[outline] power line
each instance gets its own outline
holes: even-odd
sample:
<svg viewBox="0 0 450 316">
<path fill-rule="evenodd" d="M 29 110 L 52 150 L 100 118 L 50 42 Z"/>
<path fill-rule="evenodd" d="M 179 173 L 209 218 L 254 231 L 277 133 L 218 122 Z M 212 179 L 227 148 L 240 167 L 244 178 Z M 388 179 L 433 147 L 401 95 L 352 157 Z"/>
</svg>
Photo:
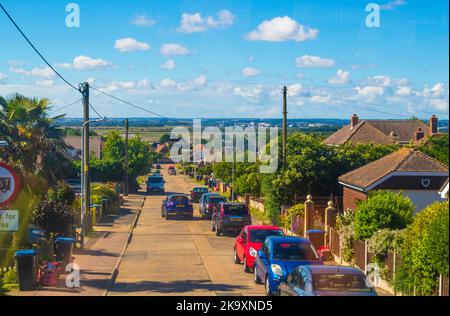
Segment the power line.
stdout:
<svg viewBox="0 0 450 316">
<path fill-rule="evenodd" d="M 91 85 L 90 88 L 100 93 L 113 99 L 121 102 L 151 114 L 162 118 L 169 119 L 171 119 L 147 109 L 143 108 L 144 107 L 139 106 L 127 101 L 114 96 L 108 93 L 96 88 Z"/>
<path fill-rule="evenodd" d="M 81 99 L 79 99 L 75 101 L 60 108 L 50 112 L 49 115 L 50 113 L 50 115 L 63 110 L 72 106 L 81 101 L 83 100 Z"/>
<path fill-rule="evenodd" d="M 46 59 L 33 44 L 24 33 L 11 16 L 2 4 L 0 2 L 0 7 L 9 19 L 24 38 L 33 49 L 39 56 L 55 74 L 62 80 L 71 87 L 76 90 L 79 91 L 79 89 L 72 84 L 61 75 Z"/>
<path fill-rule="evenodd" d="M 89 103 L 90 108 L 100 117 L 98 118 L 104 118 L 104 117 L 100 115 L 98 111 L 93 107 L 91 103 Z"/>
</svg>

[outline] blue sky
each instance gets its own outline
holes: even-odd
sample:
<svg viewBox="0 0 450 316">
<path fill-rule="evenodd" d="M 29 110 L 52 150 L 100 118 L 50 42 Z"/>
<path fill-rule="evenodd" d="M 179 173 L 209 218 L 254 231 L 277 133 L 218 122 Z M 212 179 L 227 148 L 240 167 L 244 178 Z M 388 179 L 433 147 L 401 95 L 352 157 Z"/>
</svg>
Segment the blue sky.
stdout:
<svg viewBox="0 0 450 316">
<path fill-rule="evenodd" d="M 380 28 L 366 27 L 366 6 L 370 1 L 293 0 L 271 1 L 265 0 L 191 1 L 119 0 L 72 1 L 80 6 L 80 28 L 66 27 L 66 6 L 70 1 L 1 0 L 3 4 L 30 38 L 56 68 L 72 83 L 88 81 L 98 88 L 165 116 L 172 117 L 281 117 L 281 87 L 286 84 L 289 89 L 289 116 L 293 118 L 346 118 L 355 112 L 366 118 L 401 118 L 413 115 L 426 118 L 435 113 L 442 117 L 448 117 L 448 71 L 449 65 L 448 0 L 380 0 Z M 55 114 L 66 113 L 68 117 L 80 117 L 82 112 L 80 102 L 62 111 L 56 111 L 78 99 L 79 95 L 54 76 L 13 27 L 4 14 L 0 11 L 0 25 L 2 45 L 0 52 L 0 96 L 18 92 L 29 96 L 48 97 L 53 101 Z M 145 117 L 149 114 L 92 92 L 91 102 L 101 114 L 110 117 Z"/>
</svg>

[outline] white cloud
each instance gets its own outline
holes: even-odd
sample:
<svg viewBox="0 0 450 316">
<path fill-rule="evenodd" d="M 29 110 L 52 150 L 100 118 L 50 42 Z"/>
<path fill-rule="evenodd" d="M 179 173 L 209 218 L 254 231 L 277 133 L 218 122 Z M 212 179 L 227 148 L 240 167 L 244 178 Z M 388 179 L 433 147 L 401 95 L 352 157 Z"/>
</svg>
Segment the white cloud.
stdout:
<svg viewBox="0 0 450 316">
<path fill-rule="evenodd" d="M 441 99 L 431 99 L 429 102 L 431 106 L 437 110 L 442 111 L 448 111 L 449 105 L 449 100 Z"/>
<path fill-rule="evenodd" d="M 53 86 L 54 82 L 54 81 L 50 79 L 51 80 L 43 80 L 34 82 L 37 83 L 35 84 L 41 87 L 49 87 Z"/>
<path fill-rule="evenodd" d="M 151 47 L 148 43 L 142 42 L 140 42 L 135 39 L 129 37 L 127 38 L 119 39 L 115 41 L 115 49 L 120 50 L 118 51 L 122 52 L 145 51 L 150 49 Z"/>
<path fill-rule="evenodd" d="M 297 67 L 302 68 L 330 68 L 334 66 L 335 66 L 336 62 L 332 59 L 328 58 L 322 58 L 318 56 L 315 56 L 306 55 L 299 57 L 296 59 L 296 63 Z"/>
<path fill-rule="evenodd" d="M 249 102 L 254 103 L 258 103 L 263 93 L 263 88 L 261 85 L 257 85 L 257 86 L 245 89 L 241 87 L 234 87 L 233 90 L 233 94 L 237 96 L 243 97 L 245 99 Z"/>
<path fill-rule="evenodd" d="M 193 80 L 194 85 L 198 87 L 202 87 L 206 85 L 206 77 L 203 75 L 201 75 L 199 76 Z"/>
<path fill-rule="evenodd" d="M 70 69 L 74 66 L 70 63 L 55 63 L 54 66 L 58 68 L 69 69 Z"/>
<path fill-rule="evenodd" d="M 179 44 L 172 43 L 166 44 L 168 43 L 161 45 L 161 53 L 165 56 L 184 56 L 189 54 L 189 50 L 185 47 Z"/>
<path fill-rule="evenodd" d="M 401 97 L 407 97 L 412 95 L 413 93 L 413 91 L 411 87 L 407 86 L 401 86 L 395 91 L 395 95 Z"/>
<path fill-rule="evenodd" d="M 55 77 L 56 76 L 52 69 L 51 68 L 47 66 L 40 68 L 33 68 L 33 69 L 29 71 L 24 69 L 12 66 L 9 71 L 19 74 L 21 74 L 29 76 L 38 77 L 47 79 L 51 79 Z"/>
<path fill-rule="evenodd" d="M 149 18 L 145 15 L 138 15 L 132 20 L 132 24 L 139 26 L 152 26 L 157 22 L 154 20 Z"/>
<path fill-rule="evenodd" d="M 246 39 L 253 41 L 272 41 L 274 42 L 287 41 L 291 40 L 300 42 L 308 40 L 312 40 L 316 38 L 318 34 L 318 30 L 307 27 L 300 24 L 293 19 L 287 16 L 282 17 L 276 17 L 271 20 L 267 20 L 262 22 L 257 28 L 257 29 L 247 34 Z"/>
<path fill-rule="evenodd" d="M 364 87 L 356 87 L 355 90 L 360 100 L 367 102 L 374 102 L 376 99 L 384 94 L 385 90 L 383 87 L 377 86 L 366 86 Z"/>
<path fill-rule="evenodd" d="M 0 81 L 6 79 L 7 77 L 7 75 L 3 73 L 0 72 Z"/>
<path fill-rule="evenodd" d="M 163 88 L 165 89 L 169 89 L 174 87 L 176 86 L 176 82 L 174 80 L 167 78 L 168 79 L 163 79 L 160 83 L 159 85 Z"/>
<path fill-rule="evenodd" d="M 72 63 L 57 63 L 56 62 L 55 67 L 67 69 L 84 70 L 90 70 L 104 68 L 111 66 L 112 65 L 108 62 L 102 59 L 96 59 L 86 56 L 81 55 L 76 57 L 75 57 Z"/>
<path fill-rule="evenodd" d="M 327 95 L 326 96 L 316 95 L 317 96 L 312 96 L 310 99 L 311 102 L 314 103 L 322 104 L 326 104 L 331 102 L 331 96 Z"/>
<path fill-rule="evenodd" d="M 342 70 L 344 69 L 340 69 L 338 70 L 337 71 L 336 76 L 333 77 L 329 79 L 329 83 L 337 85 L 346 84 L 350 81 L 350 72 L 346 71 Z"/>
<path fill-rule="evenodd" d="M 242 70 L 242 76 L 247 77 L 254 77 L 260 74 L 260 70 L 255 69 L 250 67 L 247 67 Z"/>
<path fill-rule="evenodd" d="M 299 95 L 302 89 L 302 85 L 300 84 L 295 84 L 287 87 L 288 90 L 287 91 L 288 96 L 293 97 L 295 97 Z"/>
<path fill-rule="evenodd" d="M 438 98 L 443 97 L 447 94 L 448 97 L 448 90 L 445 89 L 445 85 L 442 83 L 436 83 L 432 88 L 428 88 L 428 86 L 425 87 L 422 93 L 423 97 Z"/>
<path fill-rule="evenodd" d="M 176 64 L 174 60 L 171 59 L 169 60 L 160 66 L 162 68 L 168 70 L 172 70 L 176 68 Z"/>
<path fill-rule="evenodd" d="M 140 88 L 146 88 L 151 87 L 151 84 L 149 80 L 147 79 L 143 79 L 141 80 L 137 83 L 137 87 Z"/>
<path fill-rule="evenodd" d="M 187 13 L 183 13 L 181 19 L 180 25 L 177 29 L 178 32 L 189 33 L 202 32 L 212 28 L 223 28 L 231 26 L 234 24 L 235 18 L 231 12 L 227 10 L 222 10 L 217 13 L 217 17 L 215 18 L 211 16 L 204 17 L 199 13 L 192 13 L 194 14 Z"/>
<path fill-rule="evenodd" d="M 390 76 L 386 75 L 378 75 L 370 77 L 369 77 L 364 80 L 365 85 L 380 86 L 386 87 L 403 86 L 407 86 L 408 84 L 408 80 L 404 78 L 397 79 L 395 78 L 391 78 Z"/>
</svg>

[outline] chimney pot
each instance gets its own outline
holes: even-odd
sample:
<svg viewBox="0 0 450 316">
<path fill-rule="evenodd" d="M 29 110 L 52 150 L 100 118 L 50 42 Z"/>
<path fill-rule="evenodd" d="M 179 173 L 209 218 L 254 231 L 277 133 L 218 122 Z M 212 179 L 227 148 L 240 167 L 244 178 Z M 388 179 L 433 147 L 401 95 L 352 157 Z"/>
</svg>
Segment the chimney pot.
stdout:
<svg viewBox="0 0 450 316">
<path fill-rule="evenodd" d="M 353 114 L 353 116 L 351 118 L 351 128 L 353 128 L 357 125 L 359 121 L 359 116 L 358 118 L 357 114 Z"/>
<path fill-rule="evenodd" d="M 430 135 L 433 135 L 438 133 L 438 119 L 436 115 L 432 115 L 432 116 L 429 121 L 429 131 Z"/>
</svg>

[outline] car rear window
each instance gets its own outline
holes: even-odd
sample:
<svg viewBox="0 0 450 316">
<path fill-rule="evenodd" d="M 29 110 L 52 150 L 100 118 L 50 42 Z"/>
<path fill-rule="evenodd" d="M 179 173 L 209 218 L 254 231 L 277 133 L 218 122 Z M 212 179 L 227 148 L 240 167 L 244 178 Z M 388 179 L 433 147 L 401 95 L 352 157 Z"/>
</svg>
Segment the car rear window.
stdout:
<svg viewBox="0 0 450 316">
<path fill-rule="evenodd" d="M 149 177 L 148 180 L 149 183 L 161 183 L 163 182 L 163 178 L 161 177 Z"/>
<path fill-rule="evenodd" d="M 209 199 L 209 203 L 213 204 L 217 204 L 221 202 L 225 202 L 226 200 L 226 198 L 222 197 L 210 197 Z"/>
<path fill-rule="evenodd" d="M 261 243 L 263 243 L 267 237 L 272 236 L 282 236 L 284 235 L 283 231 L 279 230 L 255 229 L 251 230 L 250 231 L 250 242 Z"/>
<path fill-rule="evenodd" d="M 241 216 L 248 215 L 248 210 L 246 206 L 244 205 L 225 205 L 224 210 L 224 215 L 237 216 Z"/>
<path fill-rule="evenodd" d="M 336 273 L 334 274 L 314 274 L 313 279 L 313 289 L 316 291 L 330 291 L 353 292 L 371 292 L 372 290 L 370 285 L 366 279 L 363 275 L 347 274 L 343 274 Z"/>
<path fill-rule="evenodd" d="M 273 258 L 279 260 L 294 260 L 298 261 L 309 260 L 319 260 L 318 256 L 312 245 L 306 242 L 282 242 L 274 244 Z"/>
<path fill-rule="evenodd" d="M 195 188 L 194 187 L 193 192 L 208 192 L 208 189 L 206 188 Z"/>
<path fill-rule="evenodd" d="M 172 196 L 170 199 L 170 201 L 178 203 L 189 203 L 189 198 L 185 196 Z"/>
</svg>

